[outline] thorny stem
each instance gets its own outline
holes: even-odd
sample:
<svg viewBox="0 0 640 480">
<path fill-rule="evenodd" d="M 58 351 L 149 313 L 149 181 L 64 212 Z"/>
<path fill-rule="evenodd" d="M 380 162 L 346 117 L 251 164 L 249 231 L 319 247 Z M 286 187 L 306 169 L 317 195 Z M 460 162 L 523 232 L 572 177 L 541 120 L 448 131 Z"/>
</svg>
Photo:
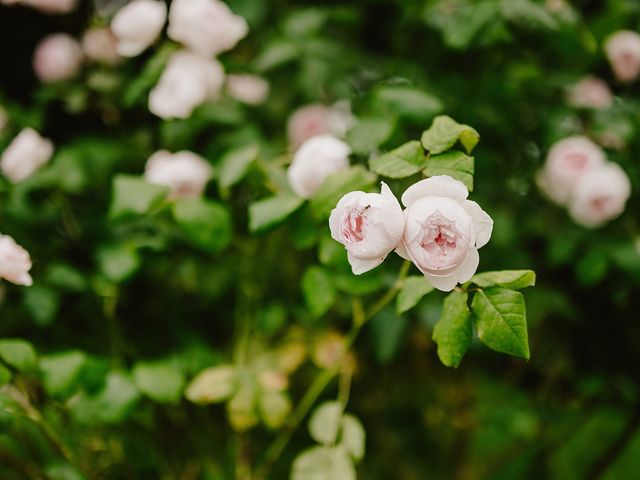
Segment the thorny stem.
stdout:
<svg viewBox="0 0 640 480">
<path fill-rule="evenodd" d="M 341 365 L 324 370 L 318 373 L 303 397 L 287 420 L 275 439 L 267 449 L 263 462 L 256 470 L 254 479 L 259 480 L 264 479 L 272 465 L 276 462 L 290 440 L 292 435 L 326 387 L 340 371 Z M 352 298 L 353 318 L 352 326 L 347 336 L 345 344 L 345 353 L 350 350 L 363 326 L 389 303 L 393 300 L 402 287 L 411 264 L 409 261 L 405 261 L 400 269 L 396 280 L 392 286 L 366 313 L 359 298 Z"/>
</svg>

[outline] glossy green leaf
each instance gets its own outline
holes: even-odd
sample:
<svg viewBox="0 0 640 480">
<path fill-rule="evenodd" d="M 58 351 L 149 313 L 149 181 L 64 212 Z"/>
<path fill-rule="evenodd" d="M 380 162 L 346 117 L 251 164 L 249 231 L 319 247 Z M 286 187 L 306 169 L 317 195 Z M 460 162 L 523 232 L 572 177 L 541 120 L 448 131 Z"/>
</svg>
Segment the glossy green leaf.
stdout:
<svg viewBox="0 0 640 480">
<path fill-rule="evenodd" d="M 422 146 L 433 155 L 441 153 L 449 149 L 458 141 L 462 144 L 467 153 L 471 153 L 478 142 L 480 137 L 477 131 L 471 127 L 467 125 L 460 124 L 448 116 L 437 116 L 434 120 L 429 129 L 423 132 L 421 140 Z"/>
<path fill-rule="evenodd" d="M 369 166 L 372 171 L 380 175 L 391 178 L 404 178 L 417 173 L 423 169 L 427 163 L 425 154 L 419 141 L 410 141 L 391 151 L 376 157 L 372 157 L 369 161 Z"/>
<path fill-rule="evenodd" d="M 392 119 L 386 118 L 369 118 L 358 121 L 347 133 L 346 140 L 354 152 L 358 154 L 367 155 L 374 151 L 390 137 L 395 127 L 395 123 Z"/>
<path fill-rule="evenodd" d="M 496 351 L 528 359 L 530 355 L 528 339 L 525 304 L 523 295 L 516 291 L 498 287 L 491 287 L 475 293 L 472 303 L 472 309 L 479 339 L 486 345 Z"/>
<path fill-rule="evenodd" d="M 249 205 L 249 227 L 252 232 L 262 232 L 284 221 L 293 213 L 302 206 L 304 200 L 292 194 L 282 194 L 260 200 Z"/>
<path fill-rule="evenodd" d="M 485 272 L 474 275 L 471 279 L 469 283 L 484 288 L 496 286 L 517 290 L 535 285 L 536 279 L 536 273 L 530 270 L 502 270 L 504 271 Z"/>
<path fill-rule="evenodd" d="M 466 155 L 458 151 L 451 151 L 437 155 L 432 155 L 429 159 L 424 172 L 428 177 L 440 175 L 447 175 L 465 184 L 469 191 L 473 191 L 474 181 L 474 158 Z"/>
<path fill-rule="evenodd" d="M 462 360 L 472 341 L 473 329 L 471 315 L 467 305 L 468 295 L 466 292 L 460 292 L 454 291 L 445 298 L 443 307 L 442 316 L 434 328 L 433 335 L 433 340 L 438 344 L 438 356 L 444 365 L 456 368 Z"/>
<path fill-rule="evenodd" d="M 228 210 L 223 204 L 207 200 L 203 198 L 186 198 L 177 200 L 173 205 L 172 210 L 174 219 L 185 235 L 193 244 L 207 251 L 218 252 L 227 247 L 231 241 L 232 235 L 232 225 L 231 216 Z"/>
<path fill-rule="evenodd" d="M 302 279 L 302 289 L 306 304 L 310 311 L 314 317 L 320 317 L 326 313 L 333 305 L 336 299 L 336 291 L 331 278 L 328 272 L 322 268 L 317 266 L 311 266 L 305 272 Z"/>
<path fill-rule="evenodd" d="M 431 292 L 433 288 L 424 276 L 408 276 L 405 280 L 398 294 L 396 302 L 396 310 L 398 314 L 402 314 L 417 305 L 420 300 L 427 294 Z"/>
</svg>

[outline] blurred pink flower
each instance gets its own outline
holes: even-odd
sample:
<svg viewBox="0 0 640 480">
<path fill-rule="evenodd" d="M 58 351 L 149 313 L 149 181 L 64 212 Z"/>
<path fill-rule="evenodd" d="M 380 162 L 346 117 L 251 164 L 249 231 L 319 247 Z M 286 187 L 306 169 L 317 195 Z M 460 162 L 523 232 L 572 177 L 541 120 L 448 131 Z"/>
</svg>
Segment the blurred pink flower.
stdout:
<svg viewBox="0 0 640 480">
<path fill-rule="evenodd" d="M 83 60 L 83 54 L 79 44 L 74 38 L 69 35 L 62 33 L 57 33 L 45 37 L 37 46 L 34 54 L 33 63 L 33 67 L 36 74 L 40 80 L 47 83 L 60 81 L 69 79 L 77 75 L 81 68 Z"/>
<path fill-rule="evenodd" d="M 32 266 L 30 255 L 24 248 L 17 244 L 13 238 L 7 235 L 0 235 L 0 278 L 3 278 L 14 284 L 26 286 L 31 286 L 33 282 L 31 275 L 28 273 Z"/>
<path fill-rule="evenodd" d="M 148 159 L 145 170 L 145 179 L 150 183 L 169 186 L 172 198 L 188 198 L 200 196 L 212 175 L 212 168 L 206 160 L 190 151 L 180 151 L 172 154 L 164 149 L 155 153 Z"/>
<path fill-rule="evenodd" d="M 24 180 L 30 176 L 43 165 L 48 162 L 53 154 L 54 148 L 53 143 L 49 140 L 42 137 L 34 130 L 30 128 L 25 128 L 13 140 L 3 153 L 0 162 L 0 170 L 11 182 L 16 183 Z"/>
<path fill-rule="evenodd" d="M 13 5 L 25 5 L 49 14 L 64 14 L 73 11 L 77 6 L 79 0 L 0 0 L 0 4 Z"/>
<path fill-rule="evenodd" d="M 227 83 L 226 88 L 229 95 L 233 98 L 243 103 L 250 105 L 258 105 L 264 103 L 269 93 L 269 83 L 264 79 L 255 75 L 241 74 L 229 74 L 227 77 Z"/>
<path fill-rule="evenodd" d="M 606 82 L 599 78 L 592 76 L 586 76 L 576 84 L 570 88 L 567 99 L 569 104 L 575 107 L 583 108 L 604 109 L 610 107 L 613 101 L 613 96 Z"/>
<path fill-rule="evenodd" d="M 167 7 L 165 1 L 149 0 L 133 0 L 118 11 L 111 21 L 111 29 L 116 38 L 116 48 L 119 55 L 126 57 L 136 57 L 154 43 L 159 36 L 165 24 L 167 15 Z"/>
<path fill-rule="evenodd" d="M 109 65 L 117 64 L 123 58 L 117 53 L 116 43 L 116 39 L 112 31 L 107 27 L 103 28 L 95 27 L 87 30 L 83 35 L 81 45 L 86 58 L 92 61 Z"/>
<path fill-rule="evenodd" d="M 640 73 L 640 34 L 633 31 L 623 30 L 616 32 L 607 38 L 604 45 L 605 52 L 614 73 L 617 78 L 624 82 L 629 82 L 635 80 Z"/>
</svg>

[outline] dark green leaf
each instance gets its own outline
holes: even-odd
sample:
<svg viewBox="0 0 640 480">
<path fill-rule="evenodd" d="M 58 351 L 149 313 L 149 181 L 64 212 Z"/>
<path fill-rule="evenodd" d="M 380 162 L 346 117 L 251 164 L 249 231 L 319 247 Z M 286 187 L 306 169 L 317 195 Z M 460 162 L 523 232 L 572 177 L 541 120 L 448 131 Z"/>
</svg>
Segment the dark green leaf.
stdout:
<svg viewBox="0 0 640 480">
<path fill-rule="evenodd" d="M 457 151 L 451 151 L 437 155 L 433 155 L 429 157 L 426 168 L 424 172 L 426 176 L 448 175 L 457 180 L 461 181 L 471 192 L 473 189 L 474 165 L 474 158 Z"/>
<path fill-rule="evenodd" d="M 433 333 L 433 339 L 438 345 L 437 354 L 444 365 L 456 368 L 462 360 L 471 343 L 472 339 L 473 330 L 470 312 L 467 305 L 468 295 L 466 292 L 460 292 L 454 291 L 445 298 L 443 308 L 442 315 L 435 327 Z"/>
<path fill-rule="evenodd" d="M 372 171 L 381 175 L 391 178 L 404 178 L 413 175 L 423 169 L 426 163 L 426 157 L 419 141 L 411 141 L 389 152 L 376 157 L 372 157 L 369 161 L 369 165 Z"/>
<path fill-rule="evenodd" d="M 177 200 L 173 205 L 172 210 L 174 219 L 189 240 L 195 245 L 207 251 L 218 252 L 227 247 L 231 240 L 232 232 L 231 215 L 225 206 L 219 203 L 209 201 L 203 198 L 187 198 Z"/>
</svg>

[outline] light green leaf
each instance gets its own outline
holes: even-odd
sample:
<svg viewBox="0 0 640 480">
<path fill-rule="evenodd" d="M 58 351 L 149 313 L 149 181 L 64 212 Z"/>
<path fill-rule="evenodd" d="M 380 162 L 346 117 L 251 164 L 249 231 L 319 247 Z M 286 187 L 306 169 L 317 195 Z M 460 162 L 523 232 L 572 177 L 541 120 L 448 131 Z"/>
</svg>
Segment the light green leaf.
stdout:
<svg viewBox="0 0 640 480">
<path fill-rule="evenodd" d="M 421 140 L 422 146 L 433 155 L 444 152 L 453 146 L 459 140 L 464 147 L 467 153 L 471 152 L 478 142 L 480 137 L 477 131 L 471 127 L 467 125 L 460 124 L 448 116 L 437 116 L 434 120 L 429 129 L 423 132 Z"/>
<path fill-rule="evenodd" d="M 343 407 L 340 402 L 335 401 L 324 403 L 316 408 L 309 421 L 309 432 L 312 438 L 319 443 L 325 445 L 331 445 L 335 443 L 337 439 L 341 423 L 343 411 Z"/>
<path fill-rule="evenodd" d="M 433 288 L 424 276 L 411 276 L 406 278 L 398 295 L 396 303 L 396 311 L 398 314 L 402 314 L 417 305 L 420 300 L 427 294 L 431 292 Z"/>
<path fill-rule="evenodd" d="M 8 365 L 20 371 L 24 372 L 33 371 L 37 365 L 37 354 L 31 343 L 21 339 L 13 338 L 0 339 L 0 358 Z"/>
<path fill-rule="evenodd" d="M 491 287 L 475 293 L 472 305 L 473 312 L 479 339 L 485 344 L 496 351 L 528 359 L 530 355 L 528 341 L 525 304 L 523 295 L 515 291 L 499 287 Z"/>
<path fill-rule="evenodd" d="M 410 118 L 419 121 L 427 120 L 440 112 L 443 108 L 442 102 L 437 98 L 417 88 L 407 85 L 387 85 L 377 89 L 374 94 L 375 101 L 380 104 L 382 108 L 391 113 Z"/>
<path fill-rule="evenodd" d="M 268 42 L 262 50 L 253 61 L 254 68 L 259 72 L 264 73 L 270 70 L 285 64 L 293 60 L 298 57 L 299 51 L 294 42 L 282 39 L 275 39 L 275 40 Z"/>
<path fill-rule="evenodd" d="M 484 272 L 473 276 L 468 284 L 474 284 L 480 287 L 484 288 L 496 286 L 517 290 L 535 285 L 536 275 L 534 271 L 528 270 L 506 270 L 502 271 Z"/>
<path fill-rule="evenodd" d="M 42 373 L 45 390 L 51 395 L 62 395 L 71 391 L 79 377 L 83 367 L 87 361 L 87 357 L 84 352 L 77 350 L 71 350 L 41 357 L 39 361 L 39 368 Z"/>
<path fill-rule="evenodd" d="M 500 5 L 504 17 L 511 21 L 525 26 L 531 28 L 542 28 L 550 30 L 554 30 L 558 29 L 560 25 L 558 21 L 545 6 L 530 0 L 501 0 Z"/>
<path fill-rule="evenodd" d="M 247 374 L 247 372 L 241 372 L 238 376 L 237 389 L 227 404 L 227 410 L 229 421 L 233 429 L 240 432 L 245 431 L 254 426 L 258 423 L 257 408 L 257 395 L 258 391 L 255 377 Z"/>
<path fill-rule="evenodd" d="M 311 266 L 305 272 L 302 279 L 302 289 L 306 304 L 310 311 L 314 317 L 320 317 L 326 313 L 333 305 L 336 299 L 336 291 L 330 275 L 323 269 L 317 266 Z"/>
<path fill-rule="evenodd" d="M 447 296 L 444 301 L 442 316 L 434 328 L 433 335 L 433 339 L 438 345 L 437 353 L 443 364 L 447 366 L 457 368 L 471 344 L 473 332 L 471 317 L 467 304 L 468 296 L 467 292 L 458 292 L 454 291 Z"/>
<path fill-rule="evenodd" d="M 249 205 L 249 227 L 252 232 L 262 232 L 284 221 L 289 216 L 302 206 L 304 200 L 291 194 L 281 194 L 260 200 Z"/>
<path fill-rule="evenodd" d="M 122 282 L 135 273 L 141 264 L 141 260 L 137 251 L 133 245 L 116 244 L 101 246 L 97 253 L 97 258 L 100 270 L 106 278 L 116 283 Z"/>
<path fill-rule="evenodd" d="M 460 181 L 465 184 L 469 191 L 473 191 L 474 164 L 474 158 L 457 151 L 450 151 L 448 152 L 431 156 L 428 161 L 424 173 L 429 177 L 439 175 L 448 175 L 455 179 Z"/>
<path fill-rule="evenodd" d="M 364 428 L 358 419 L 354 416 L 350 414 L 345 414 L 342 419 L 341 424 L 341 436 L 340 445 L 348 452 L 350 456 L 356 460 L 360 460 L 364 457 L 365 449 L 365 440 L 366 436 Z"/>
<path fill-rule="evenodd" d="M 381 145 L 391 136 L 395 127 L 395 122 L 387 118 L 370 118 L 361 120 L 346 133 L 346 142 L 351 146 L 353 151 L 358 154 L 366 155 L 377 149 Z"/>
<path fill-rule="evenodd" d="M 149 398 L 159 403 L 178 404 L 180 401 L 185 382 L 184 376 L 181 370 L 170 360 L 163 360 L 152 362 L 139 362 L 135 364 L 132 370 L 133 379 L 138 389 Z"/>
<path fill-rule="evenodd" d="M 110 218 L 117 219 L 124 217 L 136 215 L 143 215 L 149 213 L 160 206 L 167 196 L 169 191 L 168 187 L 151 184 L 145 181 L 142 177 L 121 174 L 115 176 L 113 183 L 113 190 L 109 214 Z"/>
<path fill-rule="evenodd" d="M 372 157 L 369 161 L 369 167 L 374 172 L 389 178 L 404 178 L 417 173 L 425 167 L 426 163 L 426 157 L 419 141 L 410 141 L 391 151 L 376 157 Z"/>
<path fill-rule="evenodd" d="M 91 395 L 84 392 L 75 397 L 70 405 L 70 410 L 78 422 L 88 424 L 106 423 L 110 424 L 117 423 L 126 418 L 140 398 L 140 394 L 130 377 L 125 373 L 118 371 L 112 371 L 107 376 L 104 387 L 96 393 Z"/>
<path fill-rule="evenodd" d="M 251 164 L 257 159 L 259 152 L 259 147 L 255 144 L 252 144 L 233 149 L 224 154 L 220 162 L 218 181 L 220 188 L 227 189 L 239 182 L 247 173 Z"/>
<path fill-rule="evenodd" d="M 230 365 L 223 365 L 202 370 L 189 384 L 185 394 L 187 399 L 196 404 L 207 404 L 221 402 L 230 397 L 236 391 L 236 371 L 234 367 Z"/>
<path fill-rule="evenodd" d="M 313 197 L 310 202 L 310 206 L 315 215 L 321 218 L 328 218 L 330 213 L 342 196 L 349 192 L 359 190 L 366 190 L 372 186 L 376 179 L 375 175 L 370 172 L 363 167 L 359 165 L 353 166 L 347 170 L 337 172 L 327 177 Z"/>
<path fill-rule="evenodd" d="M 276 429 L 283 425 L 283 424 L 290 412 L 292 407 L 289 397 L 284 392 L 262 389 L 259 395 L 258 404 L 259 411 L 265 425 L 269 428 Z"/>
<path fill-rule="evenodd" d="M 174 219 L 186 236 L 194 245 L 211 252 L 219 252 L 229 245 L 232 235 L 232 229 L 231 216 L 228 210 L 224 205 L 201 198 L 186 198 L 177 200 L 173 205 L 172 210 Z"/>
<path fill-rule="evenodd" d="M 318 446 L 305 451 L 296 458 L 292 467 L 291 480 L 356 480 L 356 473 L 354 467 L 346 451 L 341 448 L 330 448 Z"/>
<path fill-rule="evenodd" d="M 12 375 L 10 370 L 2 364 L 0 364 L 0 386 L 1 386 L 7 383 L 11 380 Z"/>
</svg>

